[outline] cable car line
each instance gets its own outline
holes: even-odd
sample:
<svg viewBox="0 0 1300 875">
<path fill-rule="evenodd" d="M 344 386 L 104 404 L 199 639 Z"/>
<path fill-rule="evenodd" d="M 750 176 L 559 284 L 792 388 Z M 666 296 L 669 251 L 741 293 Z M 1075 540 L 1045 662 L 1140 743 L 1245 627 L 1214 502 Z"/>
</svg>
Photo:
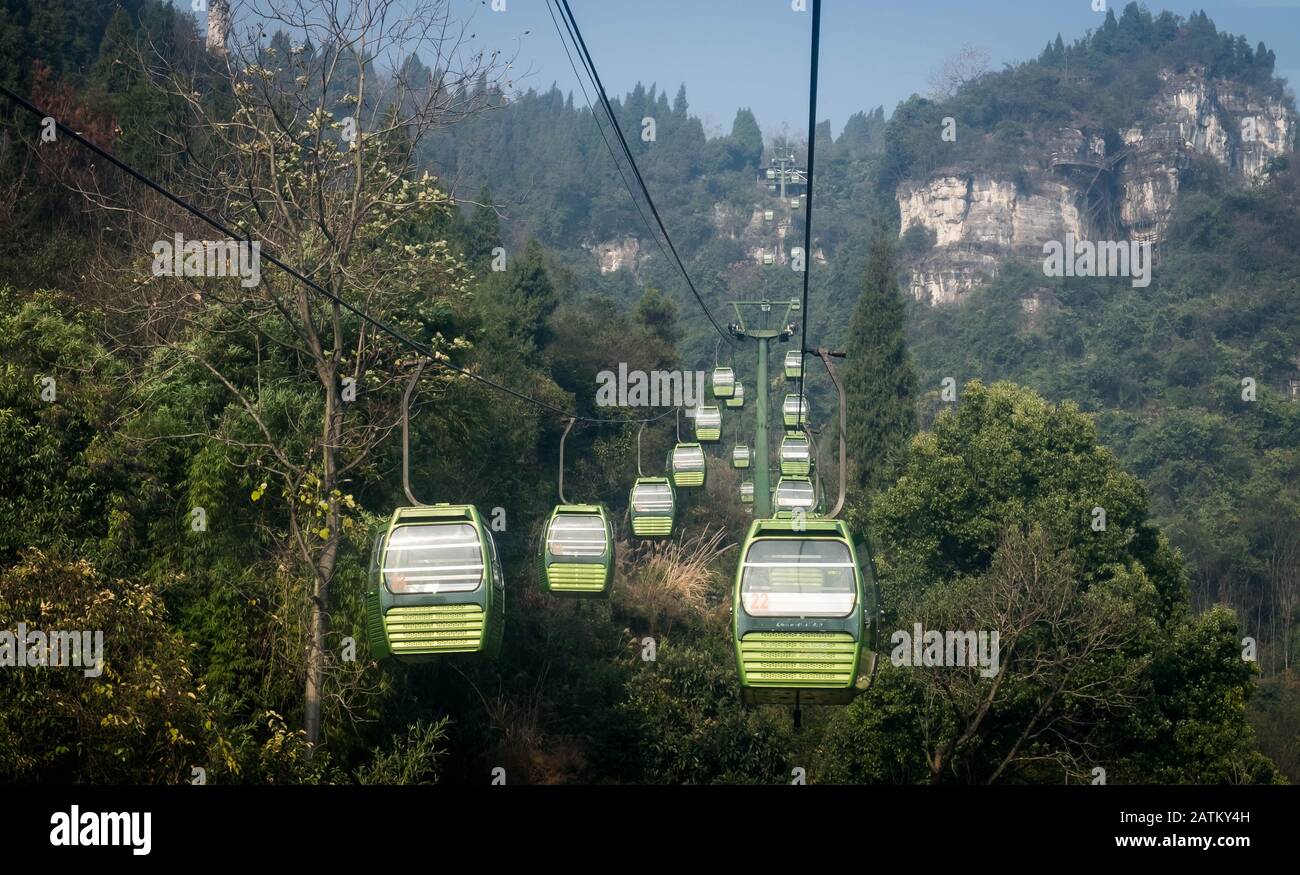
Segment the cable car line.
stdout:
<svg viewBox="0 0 1300 875">
<path fill-rule="evenodd" d="M 729 334 L 714 317 L 695 286 L 665 226 L 619 124 L 608 96 L 567 0 L 557 0 L 561 4 L 585 67 L 590 73 L 602 105 L 610 120 L 613 128 L 640 188 L 685 281 L 709 320 L 720 336 L 727 339 L 729 343 L 734 342 Z"/>
<path fill-rule="evenodd" d="M 637 425 L 637 477 L 629 494 L 628 513 L 633 536 L 644 539 L 672 537 L 680 515 L 676 486 L 703 487 L 707 462 L 702 443 L 720 441 L 723 419 L 719 405 L 699 405 L 694 416 L 694 443 L 682 447 L 679 406 L 647 419 L 605 419 L 582 416 L 440 359 L 432 349 L 349 303 L 269 251 L 260 256 L 346 312 L 420 355 L 402 397 L 403 489 L 413 506 L 399 507 L 373 541 L 364 612 L 372 656 L 419 663 L 454 653 L 500 654 L 506 618 L 504 569 L 492 532 L 473 504 L 422 505 L 412 494 L 409 472 L 409 401 L 429 362 L 568 420 L 559 447 L 558 505 L 545 527 L 539 552 L 546 589 L 557 594 L 592 596 L 608 594 L 614 559 L 612 526 L 603 506 L 568 503 L 564 487 L 565 443 L 575 423 Z M 753 521 L 742 546 L 733 591 L 732 632 L 742 696 L 745 704 L 793 704 L 798 727 L 802 704 L 845 704 L 856 695 L 863 644 L 876 651 L 882 615 L 878 579 L 869 539 L 861 547 L 868 561 L 861 563 L 847 523 L 835 518 L 843 507 L 846 469 L 844 389 L 824 349 L 818 351 L 839 393 L 839 499 L 830 515 L 817 514 L 820 478 L 790 477 L 786 509 Z M 695 298 L 720 336 L 735 341 L 713 316 L 690 277 L 645 183 L 567 0 L 556 0 L 633 174 L 664 239 L 653 233 L 579 76 L 579 83 L 626 189 L 659 247 L 666 246 Z M 798 395 L 793 411 L 782 405 L 787 432 L 810 429 L 803 368 L 808 323 L 821 2 L 813 3 L 801 330 Z M 57 131 L 232 240 L 252 239 L 252 228 L 242 237 L 224 223 L 56 120 Z M 670 451 L 664 477 L 645 477 L 641 465 L 642 433 L 647 425 L 676 412 L 679 456 Z M 41 120 L 50 116 L 2 84 L 0 93 Z M 765 439 L 755 443 L 765 492 L 770 449 Z M 768 331 L 760 348 L 761 374 L 766 374 L 766 340 L 792 334 L 793 326 Z M 757 393 L 765 437 L 767 384 Z M 729 372 L 733 394 L 739 385 L 733 368 L 720 368 L 715 346 L 715 371 Z M 818 454 L 811 433 L 804 433 L 809 458 Z M 872 657 L 868 685 L 874 681 L 879 654 Z"/>
<path fill-rule="evenodd" d="M 574 37 L 566 19 L 563 31 L 559 20 L 557 20 L 552 5 L 553 0 L 547 0 L 547 8 L 580 88 L 610 157 L 629 196 L 643 222 L 650 237 L 655 241 L 665 258 L 669 259 L 670 255 L 659 235 L 653 228 L 629 182 L 621 162 L 616 155 L 607 135 L 601 117 L 596 111 L 585 85 L 583 74 L 579 73 L 564 32 L 569 32 L 569 40 Z M 586 63 L 584 58 L 584 72 Z M 586 77 L 590 78 L 589 71 Z"/>
<path fill-rule="evenodd" d="M 807 351 L 806 335 L 809 318 L 809 280 L 812 261 L 811 243 L 816 131 L 817 88 L 819 63 L 821 0 L 813 0 L 809 94 L 808 147 L 808 158 L 805 212 L 804 247 L 804 266 L 802 288 L 802 322 L 800 345 L 801 358 Z"/>
<path fill-rule="evenodd" d="M 796 362 L 786 361 L 786 378 L 797 372 L 798 394 L 787 394 L 781 410 L 786 429 L 772 519 L 755 519 L 742 545 L 733 592 L 732 630 L 742 697 L 744 703 L 792 705 L 795 730 L 801 728 L 803 704 L 848 704 L 857 694 L 863 646 L 871 652 L 866 688 L 874 683 L 879 660 L 878 644 L 882 615 L 878 577 L 868 537 L 863 543 L 866 565 L 861 563 L 848 524 L 836 517 L 843 508 L 846 470 L 845 426 L 847 398 L 830 359 L 842 355 L 823 348 L 812 352 L 807 346 L 808 311 L 821 2 L 813 0 L 803 286 L 801 338 Z M 819 465 L 814 461 L 818 451 L 807 412 L 804 358 L 810 351 L 821 357 L 839 394 L 839 495 L 830 515 L 817 513 Z M 785 451 L 796 447 L 797 434 L 809 461 L 803 462 Z M 784 476 L 785 470 L 813 471 L 813 478 Z M 766 347 L 760 344 L 760 371 L 766 372 Z"/>
<path fill-rule="evenodd" d="M 425 357 L 438 366 L 454 372 L 540 408 L 563 416 L 594 424 L 625 424 L 657 421 L 672 413 L 673 407 L 654 417 L 638 419 L 604 418 L 587 417 L 564 409 L 442 360 L 427 346 L 409 338 L 386 323 L 358 309 L 263 248 L 260 257 L 373 327 Z M 237 234 L 220 220 L 192 205 L 143 173 L 55 119 L 57 130 L 163 197 L 209 225 L 228 238 L 236 240 L 252 238 Z M 16 105 L 42 119 L 52 116 L 0 83 L 0 92 Z"/>
<path fill-rule="evenodd" d="M 721 338 L 727 339 L 729 343 L 734 343 L 730 336 L 715 319 L 693 282 L 673 243 L 647 187 L 620 127 L 602 82 L 595 68 L 594 62 L 587 48 L 572 12 L 568 5 L 567 0 L 556 0 L 557 4 L 562 3 L 564 8 L 562 18 L 581 60 L 585 71 L 596 89 L 602 105 L 619 140 L 624 154 L 637 180 L 638 184 L 653 215 L 673 258 L 695 298 Z M 595 112 L 583 86 L 583 93 L 595 117 Z M 662 251 L 663 243 L 659 241 L 659 236 L 650 231 Z M 633 200 L 636 204 L 637 200 L 633 194 Z M 566 54 L 569 50 L 565 44 Z M 604 131 L 602 126 L 601 131 L 604 137 Z M 615 159 L 616 166 L 620 163 Z M 582 85 L 581 78 L 578 84 Z M 644 221 L 644 213 L 641 214 Z M 570 61 L 572 66 L 572 57 Z M 575 67 L 575 76 L 577 71 Z M 626 177 L 624 181 L 626 186 Z"/>
</svg>

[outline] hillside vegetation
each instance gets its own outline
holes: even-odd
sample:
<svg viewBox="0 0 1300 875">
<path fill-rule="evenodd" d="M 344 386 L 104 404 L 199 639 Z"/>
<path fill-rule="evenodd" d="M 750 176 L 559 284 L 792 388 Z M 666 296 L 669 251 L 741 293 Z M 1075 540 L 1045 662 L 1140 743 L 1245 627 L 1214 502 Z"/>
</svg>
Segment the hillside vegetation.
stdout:
<svg viewBox="0 0 1300 875">
<path fill-rule="evenodd" d="M 1112 783 L 1267 783 L 1298 779 L 1296 669 L 1300 562 L 1300 405 L 1285 398 L 1300 330 L 1300 181 L 1293 166 L 1277 166 L 1258 187 L 1203 168 L 1184 190 L 1150 288 L 1102 280 L 1057 280 L 1011 265 L 961 308 L 932 309 L 900 297 L 897 254 L 925 242 L 900 238 L 893 185 L 935 161 L 916 132 L 957 105 L 977 120 L 968 161 L 1024 128 L 1093 114 L 1111 124 L 1132 119 L 1158 68 L 1192 64 L 1274 90 L 1272 52 L 1218 32 L 1205 16 L 1150 15 L 1133 4 L 1093 34 L 970 84 L 949 98 L 861 112 L 819 143 L 810 343 L 849 347 L 851 522 L 875 545 L 892 628 L 1003 629 L 1001 682 L 892 666 L 884 640 L 875 685 L 847 708 L 813 708 L 797 733 L 786 709 L 741 706 L 728 609 L 745 517 L 725 457 L 712 458 L 709 489 L 686 500 L 677 539 L 656 546 L 631 539 L 625 516 L 639 445 L 634 425 L 579 425 L 566 443 L 566 493 L 610 507 L 620 543 L 612 598 L 574 604 L 541 591 L 536 548 L 555 495 L 562 418 L 444 367 L 425 372 L 411 422 L 413 492 L 504 512 L 497 538 L 508 580 L 503 655 L 404 667 L 370 658 L 361 607 L 372 535 L 402 503 L 399 405 L 412 353 L 271 267 L 259 285 L 151 274 L 153 240 L 215 233 L 66 141 L 43 147 L 33 118 L 7 106 L 0 134 L 0 627 L 104 629 L 103 675 L 42 669 L 0 672 L 0 781 L 184 783 L 201 767 L 210 783 L 485 783 L 499 766 L 513 783 L 782 783 L 800 766 L 813 782 L 1087 783 L 1101 766 Z M 630 368 L 711 368 L 716 337 L 640 223 L 587 106 L 557 88 L 505 98 L 494 69 L 431 70 L 416 57 L 392 71 L 358 63 L 340 39 L 294 44 L 283 32 L 254 43 L 234 83 L 204 49 L 190 18 L 155 0 L 93 5 L 64 0 L 10 0 L 0 11 L 0 79 L 74 128 L 257 239 L 351 304 L 398 327 L 454 366 L 581 415 L 640 417 L 595 406 L 596 373 L 626 361 Z M 709 138 L 686 98 L 640 86 L 615 104 L 641 168 L 705 301 L 794 295 L 801 275 L 752 254 L 802 237 L 801 214 L 755 183 L 771 151 L 752 112 L 741 108 L 729 133 Z M 446 98 L 433 125 L 379 125 L 351 152 L 339 121 L 350 111 L 383 119 L 427 87 Z M 655 474 L 676 437 L 671 416 L 644 430 L 641 462 Z M 639 236 L 635 265 L 601 274 L 594 249 Z M 829 379 L 810 377 L 817 425 L 834 422 Z M 657 140 L 639 139 L 641 117 L 657 118 Z M 1020 302 L 1033 289 L 1048 305 L 1030 315 Z M 1242 659 L 1242 637 L 1258 639 L 1258 663 Z M 724 453 L 738 426 L 724 420 Z"/>
</svg>

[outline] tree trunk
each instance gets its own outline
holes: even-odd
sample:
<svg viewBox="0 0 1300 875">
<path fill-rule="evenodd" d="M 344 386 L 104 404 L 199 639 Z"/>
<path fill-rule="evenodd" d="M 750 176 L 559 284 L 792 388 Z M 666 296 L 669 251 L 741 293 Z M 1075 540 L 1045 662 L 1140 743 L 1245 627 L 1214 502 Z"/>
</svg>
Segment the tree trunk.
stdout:
<svg viewBox="0 0 1300 875">
<path fill-rule="evenodd" d="M 307 740 L 314 748 L 320 741 L 326 634 L 328 625 L 327 599 L 336 563 L 341 524 L 340 503 L 333 493 L 337 482 L 337 460 L 335 451 L 343 424 L 332 363 L 319 371 L 325 390 L 324 435 L 322 459 L 322 491 L 327 501 L 326 525 L 328 536 L 323 549 L 315 564 L 307 645 L 306 675 L 304 705 L 304 730 Z"/>
<path fill-rule="evenodd" d="M 305 699 L 304 704 L 304 729 L 307 740 L 313 747 L 319 743 L 321 732 L 321 702 L 323 678 L 325 619 L 322 607 L 325 589 L 318 575 L 314 581 L 310 623 L 308 632 Z"/>
</svg>

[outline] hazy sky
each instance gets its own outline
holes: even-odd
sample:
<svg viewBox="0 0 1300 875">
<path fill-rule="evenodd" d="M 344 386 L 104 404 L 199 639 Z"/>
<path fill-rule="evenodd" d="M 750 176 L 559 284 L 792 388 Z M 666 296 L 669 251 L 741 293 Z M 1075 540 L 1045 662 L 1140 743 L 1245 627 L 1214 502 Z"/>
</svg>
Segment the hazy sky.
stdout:
<svg viewBox="0 0 1300 875">
<path fill-rule="evenodd" d="M 685 82 L 692 112 L 702 118 L 709 133 L 728 132 L 738 106 L 752 107 L 765 133 L 779 132 L 785 124 L 796 135 L 806 131 L 811 12 L 793 12 L 791 0 L 569 0 L 610 96 L 625 94 L 639 81 L 673 94 Z M 986 50 L 993 69 L 1036 56 L 1058 32 L 1068 42 L 1101 25 L 1105 13 L 1092 10 L 1094 0 L 823 0 L 819 120 L 830 119 L 837 134 L 850 113 L 884 104 L 887 113 L 911 94 L 929 92 L 931 74 L 966 44 Z M 514 60 L 510 73 L 516 90 L 547 90 L 553 84 L 583 100 L 544 0 L 498 0 L 504 11 L 494 11 L 492 0 L 449 0 L 455 17 L 473 36 L 473 46 Z M 1221 30 L 1245 34 L 1253 46 L 1262 39 L 1276 53 L 1278 74 L 1300 84 L 1300 0 L 1165 0 L 1146 4 L 1155 14 L 1167 8 L 1183 16 L 1203 8 Z M 264 0 L 233 0 L 237 7 L 257 9 Z M 1105 0 L 1118 14 L 1126 3 Z M 192 0 L 171 0 L 183 10 Z M 415 6 L 424 0 L 398 0 Z"/>
<path fill-rule="evenodd" d="M 684 81 L 692 111 L 702 117 L 708 129 L 728 129 L 738 106 L 751 105 L 766 133 L 788 124 L 793 132 L 806 130 L 810 12 L 792 12 L 790 0 L 569 0 L 603 80 L 611 93 L 623 94 L 637 82 L 657 83 L 672 96 Z M 888 112 L 908 95 L 928 92 L 930 74 L 965 43 L 987 49 L 993 67 L 1035 56 L 1059 31 L 1068 42 L 1100 24 L 1105 15 L 1092 11 L 1090 0 L 823 0 L 819 117 L 830 120 L 837 134 L 849 114 L 883 104 Z M 505 12 L 493 12 L 490 0 L 453 0 L 481 44 L 515 58 L 515 87 L 548 89 L 553 81 L 582 100 L 544 0 L 506 0 Z M 1170 0 L 1146 4 L 1155 14 L 1166 8 L 1183 15 L 1203 8 L 1221 29 L 1245 34 L 1253 45 L 1261 39 L 1276 52 L 1279 74 L 1300 82 L 1300 0 Z M 1109 2 L 1118 14 L 1125 3 Z"/>
</svg>

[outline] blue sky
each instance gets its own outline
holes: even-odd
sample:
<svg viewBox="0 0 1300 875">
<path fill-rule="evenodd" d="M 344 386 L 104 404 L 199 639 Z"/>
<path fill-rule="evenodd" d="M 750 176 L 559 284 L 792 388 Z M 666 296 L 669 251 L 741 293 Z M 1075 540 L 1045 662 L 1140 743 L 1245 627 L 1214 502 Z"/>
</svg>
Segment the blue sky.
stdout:
<svg viewBox="0 0 1300 875">
<path fill-rule="evenodd" d="M 737 106 L 752 106 L 765 132 L 779 131 L 784 123 L 796 134 L 806 129 L 810 13 L 792 12 L 790 0 L 569 0 L 602 77 L 611 93 L 624 93 L 638 81 L 655 82 L 671 96 L 684 81 L 691 107 L 710 130 L 729 129 Z M 928 92 L 930 73 L 965 43 L 987 49 L 993 67 L 1034 56 L 1059 32 L 1068 41 L 1099 25 L 1104 15 L 1091 10 L 1093 0 L 823 0 L 819 117 L 831 120 L 836 133 L 850 113 L 884 104 L 887 112 L 908 95 Z M 453 4 L 470 23 L 476 42 L 514 58 L 515 87 L 545 89 L 554 82 L 567 92 L 578 88 L 543 0 L 506 0 L 505 12 L 493 12 L 490 0 L 453 0 Z M 1203 8 L 1221 29 L 1245 34 L 1253 44 L 1262 39 L 1276 52 L 1278 73 L 1300 83 L 1300 0 L 1170 0 L 1146 4 L 1154 13 L 1167 9 L 1183 15 Z M 1125 3 L 1108 0 L 1118 14 Z"/>
<path fill-rule="evenodd" d="M 791 0 L 569 0 L 610 95 L 627 93 L 637 82 L 655 83 L 671 97 L 685 82 L 692 112 L 701 117 L 710 133 L 727 133 L 738 107 L 751 106 L 766 134 L 787 130 L 797 136 L 806 130 L 810 12 L 793 12 Z M 818 120 L 830 119 L 836 134 L 851 113 L 884 105 L 887 112 L 910 94 L 930 91 L 930 75 L 965 44 L 985 49 L 993 69 L 1036 56 L 1059 31 L 1068 42 L 1099 26 L 1105 15 L 1092 9 L 1094 0 L 824 0 Z M 504 11 L 493 11 L 493 0 L 450 0 L 453 14 L 473 35 L 472 46 L 512 59 L 514 88 L 547 90 L 552 83 L 582 99 L 544 0 L 498 0 Z M 1154 0 L 1145 4 L 1155 13 L 1168 9 L 1184 16 L 1203 8 L 1222 30 L 1245 34 L 1253 45 L 1262 39 L 1277 55 L 1277 73 L 1300 85 L 1300 0 Z M 1126 0 L 1105 0 L 1118 14 Z M 258 8 L 257 0 L 235 0 L 244 5 Z M 184 9 L 190 0 L 171 0 Z"/>
</svg>

